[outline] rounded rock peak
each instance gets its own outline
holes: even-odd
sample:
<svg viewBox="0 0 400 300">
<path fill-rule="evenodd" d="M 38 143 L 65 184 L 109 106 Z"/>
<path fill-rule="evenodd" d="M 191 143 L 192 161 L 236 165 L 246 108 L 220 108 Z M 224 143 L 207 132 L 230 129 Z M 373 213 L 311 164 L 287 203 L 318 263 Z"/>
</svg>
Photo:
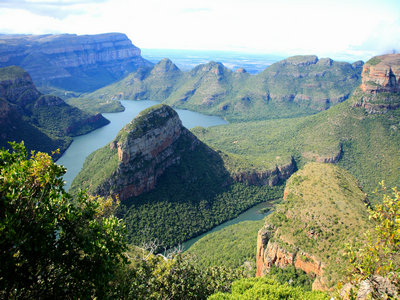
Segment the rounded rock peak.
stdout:
<svg viewBox="0 0 400 300">
<path fill-rule="evenodd" d="M 247 73 L 246 69 L 245 69 L 241 67 L 235 70 L 236 73 L 241 73 L 242 74 Z"/>
<path fill-rule="evenodd" d="M 153 71 L 160 72 L 177 71 L 179 70 L 177 66 L 168 58 L 164 58 L 156 64 L 153 69 Z"/>
<path fill-rule="evenodd" d="M 282 63 L 287 64 L 289 64 L 297 66 L 306 66 L 310 65 L 315 64 L 318 62 L 318 57 L 315 55 L 296 55 L 298 56 L 293 56 L 286 59 L 282 61 Z"/>
</svg>

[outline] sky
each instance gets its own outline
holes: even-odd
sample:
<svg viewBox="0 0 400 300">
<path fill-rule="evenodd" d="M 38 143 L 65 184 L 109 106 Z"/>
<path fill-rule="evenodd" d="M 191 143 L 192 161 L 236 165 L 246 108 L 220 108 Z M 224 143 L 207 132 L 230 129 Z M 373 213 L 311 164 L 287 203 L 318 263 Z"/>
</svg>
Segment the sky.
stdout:
<svg viewBox="0 0 400 300">
<path fill-rule="evenodd" d="M 213 50 L 286 55 L 315 54 L 321 57 L 332 57 L 351 56 L 365 60 L 373 56 L 387 53 L 400 52 L 400 0 L 216 0 L 54 0 L 0 0 L 0 33 L 22 33 L 37 34 L 60 33 L 93 34 L 109 32 L 121 32 L 126 34 L 137 47 L 152 49 L 178 49 Z"/>
</svg>

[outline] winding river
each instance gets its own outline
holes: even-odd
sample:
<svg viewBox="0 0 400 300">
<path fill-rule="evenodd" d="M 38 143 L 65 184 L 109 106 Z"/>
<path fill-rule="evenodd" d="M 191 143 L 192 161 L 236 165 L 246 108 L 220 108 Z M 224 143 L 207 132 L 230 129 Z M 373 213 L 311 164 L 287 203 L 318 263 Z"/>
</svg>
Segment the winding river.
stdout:
<svg viewBox="0 0 400 300">
<path fill-rule="evenodd" d="M 76 175 L 78 174 L 82 167 L 85 159 L 89 154 L 98 149 L 111 142 L 120 130 L 143 110 L 151 106 L 158 104 L 159 102 L 146 100 L 140 101 L 134 101 L 124 100 L 120 102 L 125 107 L 125 111 L 117 113 L 104 113 L 103 116 L 110 120 L 110 124 L 84 135 L 80 136 L 74 138 L 72 143 L 59 160 L 57 160 L 57 164 L 64 165 L 67 169 L 67 173 L 63 176 L 66 183 L 65 188 L 68 189 Z M 216 116 L 210 116 L 187 110 L 176 110 L 183 124 L 186 128 L 190 129 L 196 126 L 208 127 L 213 126 L 227 124 L 227 122 L 221 118 Z M 183 244 L 183 248 L 186 250 L 198 240 L 208 234 L 214 232 L 231 225 L 247 220 L 259 220 L 264 218 L 265 214 L 259 213 L 260 209 L 266 206 L 266 203 L 261 203 L 240 214 L 238 217 L 228 221 L 195 238 L 189 240 Z"/>
<path fill-rule="evenodd" d="M 64 153 L 61 158 L 57 160 L 57 164 L 64 165 L 67 169 L 67 173 L 63 176 L 66 183 L 65 188 L 68 189 L 76 175 L 79 173 L 87 156 L 94 151 L 104 146 L 112 141 L 120 130 L 143 110 L 154 105 L 159 104 L 159 102 L 146 100 L 138 101 L 123 100 L 121 102 L 125 109 L 123 112 L 115 113 L 104 113 L 103 116 L 111 121 L 108 125 L 81 136 L 74 137 L 73 141 L 69 147 Z M 210 116 L 187 110 L 176 109 L 177 112 L 184 126 L 189 129 L 198 126 L 207 127 L 211 126 L 227 124 L 227 122 L 221 118 L 216 116 Z"/>
</svg>

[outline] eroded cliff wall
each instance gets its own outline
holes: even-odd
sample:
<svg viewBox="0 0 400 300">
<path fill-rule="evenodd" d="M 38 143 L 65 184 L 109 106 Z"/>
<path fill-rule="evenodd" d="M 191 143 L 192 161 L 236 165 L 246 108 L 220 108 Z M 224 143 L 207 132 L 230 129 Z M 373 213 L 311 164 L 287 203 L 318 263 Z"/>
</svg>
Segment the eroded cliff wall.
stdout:
<svg viewBox="0 0 400 300">
<path fill-rule="evenodd" d="M 121 33 L 105 33 L 107 34 L 89 35 L 62 34 L 58 35 L 0 35 L 0 67 L 16 65 L 26 69 L 31 75 L 36 85 L 44 86 L 49 85 L 75 91 L 91 91 L 121 78 L 131 72 L 141 67 L 150 67 L 152 64 L 142 58 L 140 49 L 133 45 L 126 35 Z"/>
</svg>

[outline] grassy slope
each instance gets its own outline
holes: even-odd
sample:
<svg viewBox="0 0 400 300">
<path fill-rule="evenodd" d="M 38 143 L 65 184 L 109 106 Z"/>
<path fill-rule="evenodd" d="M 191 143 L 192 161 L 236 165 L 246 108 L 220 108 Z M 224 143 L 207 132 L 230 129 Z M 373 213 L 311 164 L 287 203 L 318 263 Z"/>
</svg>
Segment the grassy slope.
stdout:
<svg viewBox="0 0 400 300">
<path fill-rule="evenodd" d="M 239 156 L 242 160 L 242 168 L 250 168 L 261 169 L 278 163 L 282 159 L 286 160 L 292 155 L 300 168 L 307 162 L 314 160 L 318 157 L 332 157 L 340 152 L 340 146 L 343 145 L 343 155 L 338 164 L 348 170 L 357 178 L 366 192 L 370 193 L 377 187 L 377 183 L 383 179 L 391 186 L 395 185 L 400 179 L 400 162 L 398 158 L 400 154 L 400 110 L 394 110 L 384 114 L 367 114 L 363 108 L 351 106 L 358 98 L 355 96 L 340 104 L 318 114 L 302 118 L 252 122 L 237 124 L 231 124 L 207 129 L 201 128 L 195 128 L 194 133 L 204 142 L 227 153 Z M 231 168 L 239 168 L 235 164 Z"/>
<path fill-rule="evenodd" d="M 346 262 L 343 256 L 344 244 L 357 238 L 362 239 L 365 231 L 370 228 L 366 206 L 364 202 L 365 195 L 359 188 L 356 180 L 346 171 L 332 164 L 310 163 L 293 175 L 287 182 L 285 190 L 285 200 L 277 206 L 276 211 L 266 218 L 266 223 L 274 225 L 278 229 L 272 239 L 285 248 L 292 252 L 296 247 L 316 257 L 326 265 L 324 272 L 325 280 L 329 286 L 336 283 L 343 275 L 346 270 Z"/>
</svg>

